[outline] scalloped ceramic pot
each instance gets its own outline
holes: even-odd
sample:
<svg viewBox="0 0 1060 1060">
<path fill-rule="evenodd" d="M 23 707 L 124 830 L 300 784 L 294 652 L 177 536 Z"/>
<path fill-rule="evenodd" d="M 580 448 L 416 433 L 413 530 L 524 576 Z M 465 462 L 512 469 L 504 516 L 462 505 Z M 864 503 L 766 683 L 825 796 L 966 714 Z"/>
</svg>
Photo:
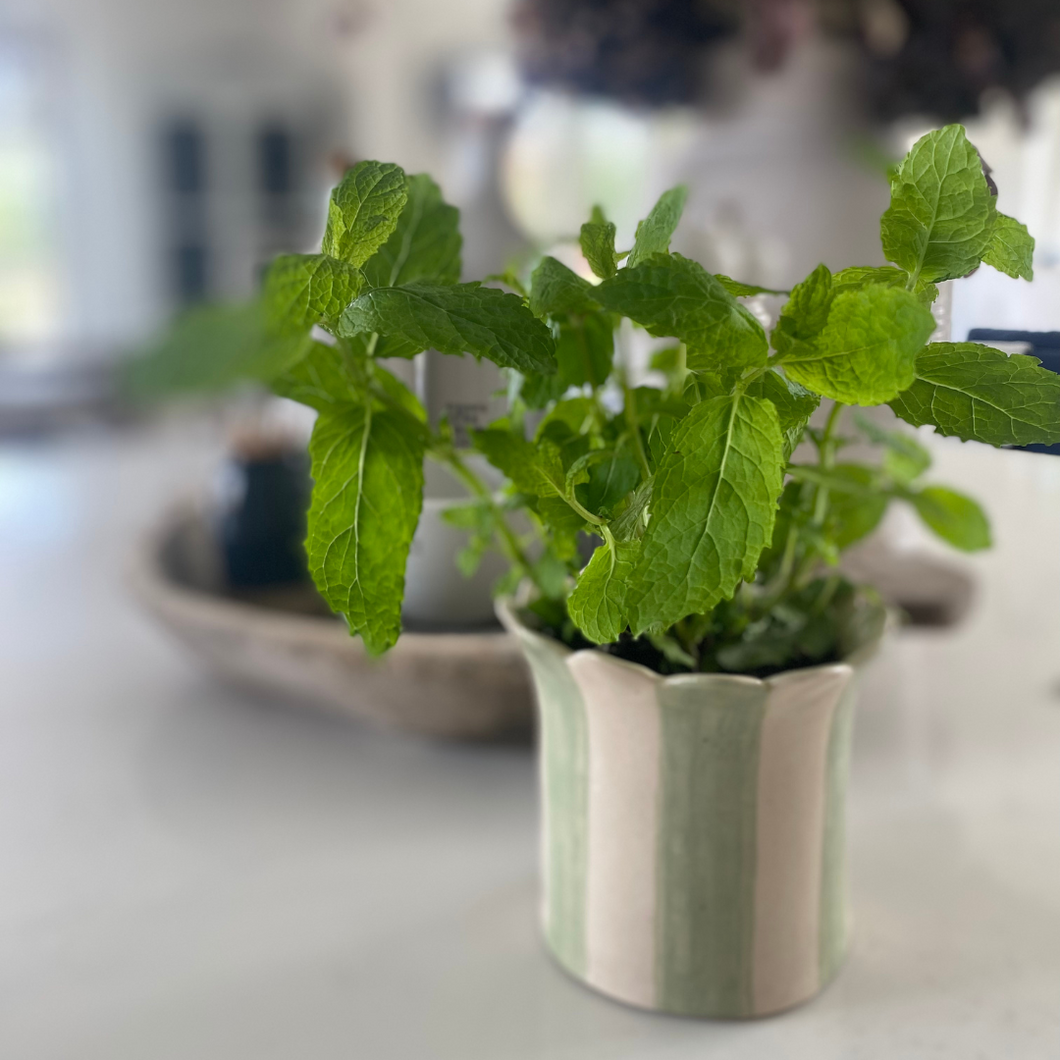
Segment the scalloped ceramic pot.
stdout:
<svg viewBox="0 0 1060 1060">
<path fill-rule="evenodd" d="M 857 670 L 879 640 L 863 645 L 844 663 L 790 671 L 765 680 L 726 674 L 661 675 L 595 650 L 574 651 L 532 630 L 503 602 L 497 607 L 502 621 L 519 638 L 534 675 L 540 715 L 544 935 L 551 953 L 568 972 L 604 994 L 632 1005 L 689 1016 L 737 1018 L 769 1015 L 808 1000 L 835 976 L 845 953 L 848 931 L 844 859 L 844 804 Z"/>
</svg>

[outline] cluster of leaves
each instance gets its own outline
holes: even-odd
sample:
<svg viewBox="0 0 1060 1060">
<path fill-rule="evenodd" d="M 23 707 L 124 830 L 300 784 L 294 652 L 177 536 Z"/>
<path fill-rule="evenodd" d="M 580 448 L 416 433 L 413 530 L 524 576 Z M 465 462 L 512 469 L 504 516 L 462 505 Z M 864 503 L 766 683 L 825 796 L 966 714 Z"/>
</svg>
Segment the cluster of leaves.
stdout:
<svg viewBox="0 0 1060 1060">
<path fill-rule="evenodd" d="M 610 416 L 598 390 L 552 403 L 532 443 L 518 437 L 519 468 L 502 458 L 502 436 L 488 431 L 475 442 L 526 493 L 553 504 L 564 490 L 571 522 L 603 539 L 569 593 L 567 613 L 581 636 L 600 645 L 644 635 L 673 662 L 695 668 L 757 670 L 774 660 L 821 656 L 802 642 L 836 598 L 839 578 L 819 580 L 820 570 L 876 527 L 892 500 L 907 501 L 930 528 L 956 547 L 976 550 L 990 543 L 987 522 L 975 502 L 943 487 L 919 485 L 929 459 L 915 441 L 859 421 L 859 429 L 884 449 L 880 467 L 837 463 L 844 440 L 838 429 L 843 407 L 888 404 L 910 423 L 998 445 L 1060 438 L 1060 381 L 1029 358 L 1014 358 L 974 344 L 930 343 L 937 283 L 965 275 L 985 262 L 1013 276 L 1030 278 L 1033 242 L 1022 225 L 998 212 L 978 155 L 957 125 L 923 137 L 893 177 L 891 204 L 881 222 L 882 247 L 893 266 L 830 271 L 822 264 L 791 293 L 770 336 L 739 299 L 759 291 L 717 275 L 666 249 L 680 210 L 680 193 L 669 192 L 640 226 L 634 247 L 621 270 L 600 216 L 582 228 L 582 249 L 601 282 L 592 285 L 549 257 L 533 273 L 528 305 L 560 330 L 599 319 L 602 334 L 624 316 L 654 335 L 678 339 L 667 390 L 623 387 L 622 411 Z M 817 446 L 816 464 L 789 464 L 792 452 L 805 436 Z M 833 402 L 827 428 L 808 429 L 809 419 L 823 398 Z M 613 485 L 612 493 L 595 488 L 598 479 Z"/>
<path fill-rule="evenodd" d="M 472 499 L 449 516 L 470 532 L 467 570 L 487 547 L 499 547 L 512 563 L 512 579 L 533 582 L 538 612 L 567 639 L 653 655 L 659 669 L 721 669 L 760 673 L 837 654 L 857 593 L 833 570 L 841 551 L 873 530 L 892 501 L 908 502 L 930 528 L 956 547 L 971 550 L 990 543 L 987 522 L 975 502 L 941 486 L 921 484 L 929 457 L 914 440 L 855 418 L 856 429 L 883 452 L 878 466 L 843 463 L 841 421 L 845 407 L 888 404 L 910 424 L 994 445 L 1060 441 L 1060 380 L 1030 359 L 967 343 L 928 343 L 938 282 L 966 275 L 984 262 L 1012 276 L 1030 278 L 1033 242 L 1022 225 L 998 212 L 978 155 L 958 125 L 924 136 L 897 170 L 880 234 L 890 266 L 831 272 L 822 265 L 791 292 L 770 335 L 742 300 L 764 290 L 712 274 L 668 248 L 684 204 L 684 189 L 667 191 L 639 227 L 631 250 L 617 251 L 614 226 L 596 209 L 579 239 L 595 282 L 545 256 L 524 285 L 508 276 L 512 293 L 459 280 L 458 218 L 426 176 L 407 177 L 396 166 L 362 162 L 335 189 L 321 254 L 280 257 L 270 269 L 256 319 L 265 320 L 261 372 L 278 392 L 318 409 L 311 446 L 315 484 L 307 545 L 310 570 L 321 592 L 374 653 L 387 649 L 399 635 L 405 561 L 421 508 L 423 457 L 444 461 L 468 486 Z M 421 405 L 380 362 L 383 357 L 409 357 L 427 348 L 488 358 L 511 373 L 509 416 L 472 435 L 473 445 L 510 483 L 499 497 L 472 472 L 444 423 L 432 428 Z M 632 386 L 614 344 L 623 320 L 674 343 L 655 356 L 666 387 Z M 816 448 L 816 462 L 791 462 L 804 438 Z M 822 399 L 832 402 L 825 427 L 808 426 Z M 232 353 L 239 371 L 247 372 L 247 357 Z"/>
</svg>

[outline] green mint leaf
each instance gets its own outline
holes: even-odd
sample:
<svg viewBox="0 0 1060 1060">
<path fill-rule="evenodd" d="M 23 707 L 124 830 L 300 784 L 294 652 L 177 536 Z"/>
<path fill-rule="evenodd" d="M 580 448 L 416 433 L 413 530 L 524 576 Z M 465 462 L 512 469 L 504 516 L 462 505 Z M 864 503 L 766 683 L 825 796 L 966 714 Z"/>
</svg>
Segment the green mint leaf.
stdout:
<svg viewBox="0 0 1060 1060">
<path fill-rule="evenodd" d="M 1025 225 L 1013 218 L 998 212 L 996 217 L 989 244 L 982 258 L 983 262 L 1013 278 L 1022 278 L 1033 281 L 1033 261 L 1035 241 L 1030 235 Z"/>
<path fill-rule="evenodd" d="M 749 297 L 757 295 L 789 295 L 789 291 L 768 288 L 761 286 L 742 283 L 722 274 L 715 274 L 716 279 L 733 297 Z"/>
<path fill-rule="evenodd" d="M 267 325 L 267 314 L 261 301 L 235 306 L 209 305 L 192 308 L 181 314 L 166 331 L 131 361 L 124 373 L 123 382 L 132 394 L 147 398 L 160 397 L 171 393 L 221 390 L 243 379 L 269 380 L 298 363 L 310 348 L 309 328 L 279 334 Z"/>
<path fill-rule="evenodd" d="M 581 505 L 596 515 L 610 516 L 617 505 L 635 489 L 640 479 L 640 471 L 636 460 L 628 454 L 597 450 L 590 453 L 586 465 L 587 476 L 585 482 L 576 486 L 575 494 Z"/>
<path fill-rule="evenodd" d="M 878 527 L 889 506 L 891 495 L 877 487 L 877 475 L 874 469 L 855 464 L 838 464 L 832 470 L 828 514 L 828 525 L 834 545 L 840 552 L 866 537 Z M 849 487 L 858 487 L 849 491 L 835 488 L 837 484 L 845 484 Z"/>
<path fill-rule="evenodd" d="M 863 415 L 855 415 L 855 421 L 859 429 L 871 441 L 885 447 L 883 467 L 889 476 L 897 482 L 908 484 L 926 472 L 930 467 L 932 462 L 929 452 L 913 438 L 903 433 L 885 430 Z"/>
<path fill-rule="evenodd" d="M 785 372 L 792 379 L 819 394 L 848 404 L 875 405 L 891 400 L 910 385 L 915 377 L 914 366 L 917 354 L 935 328 L 934 318 L 912 293 L 878 284 L 837 295 L 833 299 L 826 326 L 812 342 L 792 347 L 784 361 Z"/>
<path fill-rule="evenodd" d="M 591 428 L 598 416 L 598 407 L 592 398 L 577 396 L 564 400 L 556 405 L 539 423 L 536 433 L 536 441 L 550 435 L 559 445 L 573 437 L 585 435 Z"/>
<path fill-rule="evenodd" d="M 389 238 L 397 224 L 408 197 L 407 179 L 400 166 L 370 161 L 362 161 L 348 171 L 333 191 L 329 202 L 328 219 L 322 245 L 323 253 L 358 267 L 366 263 Z"/>
<path fill-rule="evenodd" d="M 563 380 L 560 374 L 545 375 L 529 372 L 522 374 L 522 380 L 519 387 L 518 394 L 519 399 L 530 409 L 536 410 L 543 409 L 551 402 L 560 399 L 567 390 L 567 385 Z M 559 346 L 557 342 L 557 360 L 559 357 Z"/>
<path fill-rule="evenodd" d="M 980 507 L 974 500 L 947 488 L 939 486 L 930 486 L 910 495 L 909 499 L 923 522 L 942 539 L 954 547 L 964 551 L 978 551 L 991 547 L 991 535 L 988 520 Z"/>
<path fill-rule="evenodd" d="M 634 245 L 628 257 L 627 267 L 632 267 L 642 264 L 654 255 L 668 252 L 671 238 L 680 220 L 687 196 L 687 188 L 683 185 L 678 185 L 662 194 L 646 218 L 639 222 L 636 231 Z"/>
<path fill-rule="evenodd" d="M 554 415 L 543 420 L 539 427 L 535 441 L 538 451 L 538 461 L 552 482 L 558 483 L 558 491 L 562 493 L 566 474 L 578 460 L 592 449 L 592 439 L 588 433 L 583 433 Z M 555 407 L 560 410 L 574 402 L 561 402 Z"/>
<path fill-rule="evenodd" d="M 593 295 L 593 286 L 555 258 L 546 255 L 531 274 L 531 289 L 529 299 L 529 309 L 537 316 L 543 318 L 559 314 L 591 312 L 599 307 Z"/>
<path fill-rule="evenodd" d="M 420 401 L 401 380 L 380 365 L 375 363 L 372 373 L 372 382 L 374 386 L 385 393 L 391 402 L 407 412 L 422 423 L 426 424 L 428 418 L 426 410 Z"/>
<path fill-rule="evenodd" d="M 338 348 L 314 341 L 309 344 L 304 356 L 295 364 L 269 381 L 270 388 L 278 395 L 311 407 L 319 412 L 350 404 L 363 404 L 366 399 L 365 387 L 353 375 L 342 353 Z"/>
<path fill-rule="evenodd" d="M 410 284 L 402 287 L 378 288 L 364 293 L 349 306 L 339 321 L 339 335 L 373 332 L 403 340 L 403 349 L 415 353 L 432 347 L 442 353 L 457 355 L 466 352 L 489 359 L 498 365 L 547 375 L 555 371 L 554 343 L 550 329 L 533 315 L 518 296 L 474 283 L 451 285 Z"/>
<path fill-rule="evenodd" d="M 775 407 L 764 399 L 721 397 L 701 402 L 677 427 L 653 480 L 650 517 L 627 598 L 633 633 L 669 625 L 690 614 L 707 613 L 721 600 L 730 598 L 740 580 L 753 578 L 759 556 L 772 537 L 777 501 L 781 493 L 783 441 Z"/>
<path fill-rule="evenodd" d="M 321 322 L 327 324 L 338 318 L 364 285 L 364 278 L 359 270 L 347 263 L 323 254 L 304 255 L 290 254 L 280 256 L 271 263 L 266 276 L 263 294 L 270 325 L 280 332 L 297 331 Z"/>
<path fill-rule="evenodd" d="M 603 644 L 615 641 L 628 626 L 625 605 L 626 592 L 639 549 L 638 542 L 615 542 L 613 546 L 607 543 L 598 547 L 579 576 L 578 581 L 568 600 L 568 609 L 571 619 L 586 638 L 594 643 Z"/>
<path fill-rule="evenodd" d="M 613 276 L 617 269 L 617 257 L 615 245 L 616 227 L 613 223 L 607 222 L 602 210 L 599 206 L 594 205 L 591 220 L 581 226 L 579 243 L 583 254 L 594 274 L 603 279 Z"/>
<path fill-rule="evenodd" d="M 614 350 L 614 327 L 609 315 L 598 312 L 568 318 L 560 322 L 556 342 L 556 355 L 559 381 L 562 385 L 561 393 L 571 386 L 581 386 L 587 383 L 595 388 L 603 385 L 611 374 Z"/>
<path fill-rule="evenodd" d="M 552 542 L 554 549 L 557 544 L 557 535 L 562 536 L 568 544 L 564 551 L 572 556 L 576 553 L 576 535 L 588 526 L 583 518 L 560 496 L 540 496 L 535 499 L 533 506 L 547 526 L 552 535 Z"/>
<path fill-rule="evenodd" d="M 967 275 L 979 265 L 990 244 L 995 218 L 995 206 L 979 156 L 960 125 L 951 125 L 926 135 L 914 145 L 892 182 L 891 205 L 881 218 L 881 237 L 886 257 L 912 276 L 932 283 Z"/>
<path fill-rule="evenodd" d="M 307 550 L 310 571 L 319 591 L 332 608 L 345 616 L 352 632 L 360 634 L 369 653 L 378 656 L 398 640 L 406 560 L 422 506 L 424 449 L 420 437 L 407 430 L 400 414 L 388 411 L 373 411 L 362 406 L 322 412 L 316 422 L 310 443 L 314 489 L 308 520 Z"/>
<path fill-rule="evenodd" d="M 563 495 L 566 473 L 557 449 L 553 446 L 538 447 L 512 431 L 496 428 L 469 431 L 473 447 L 484 455 L 490 463 L 507 477 L 519 492 L 540 497 Z"/>
<path fill-rule="evenodd" d="M 651 354 L 649 366 L 652 370 L 661 372 L 669 377 L 679 372 L 682 373 L 682 381 L 686 371 L 685 358 L 684 352 L 680 344 L 665 347 L 655 351 Z"/>
<path fill-rule="evenodd" d="M 746 391 L 749 396 L 763 398 L 772 402 L 776 408 L 780 427 L 784 437 L 784 456 L 786 461 L 800 441 L 807 423 L 820 402 L 820 397 L 771 368 L 749 384 Z"/>
<path fill-rule="evenodd" d="M 352 347 L 345 353 L 337 347 L 313 342 L 305 356 L 295 365 L 269 382 L 271 389 L 277 394 L 321 411 L 352 404 L 364 404 L 368 399 L 369 375 L 366 367 L 357 371 L 355 364 L 366 364 L 368 359 L 367 344 L 368 336 L 362 335 L 348 341 Z M 391 402 L 424 424 L 428 418 L 421 403 L 400 380 L 376 362 L 371 373 L 371 383 L 377 392 L 373 399 L 380 409 L 386 408 L 386 402 L 377 395 L 381 390 Z"/>
<path fill-rule="evenodd" d="M 462 239 L 459 230 L 459 210 L 443 201 L 439 188 L 427 174 L 409 176 L 407 183 L 407 201 L 386 241 L 364 265 L 363 272 L 369 284 L 374 287 L 390 287 L 416 282 L 443 284 L 455 284 L 460 280 Z"/>
<path fill-rule="evenodd" d="M 910 278 L 902 269 L 886 266 L 884 267 L 850 267 L 833 275 L 833 293 L 837 294 L 844 291 L 860 289 L 873 284 L 880 284 L 893 287 L 907 288 Z M 939 292 L 937 285 L 920 279 L 915 284 L 913 290 L 923 305 L 930 307 L 937 299 Z"/>
<path fill-rule="evenodd" d="M 995 445 L 1054 444 L 1060 442 L 1060 376 L 1040 367 L 1036 358 L 1020 355 L 1007 356 L 1000 351 L 974 343 L 932 343 L 917 356 L 914 383 L 889 404 L 898 416 L 914 426 L 933 425 L 940 434 Z"/>
<path fill-rule="evenodd" d="M 687 345 L 687 368 L 713 370 L 718 368 L 757 366 L 766 362 L 768 345 L 763 329 L 751 313 L 737 302 L 712 275 L 695 262 L 675 254 L 654 256 L 647 263 L 622 269 L 616 276 L 595 288 L 597 299 L 608 310 L 631 318 L 657 337 L 675 337 Z"/>
</svg>

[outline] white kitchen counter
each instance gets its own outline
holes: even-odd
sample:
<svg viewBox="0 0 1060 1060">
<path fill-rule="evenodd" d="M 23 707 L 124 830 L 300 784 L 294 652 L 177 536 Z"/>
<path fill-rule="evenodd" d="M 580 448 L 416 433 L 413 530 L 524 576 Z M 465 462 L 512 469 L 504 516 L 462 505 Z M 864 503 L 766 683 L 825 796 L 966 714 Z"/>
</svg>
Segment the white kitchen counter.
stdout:
<svg viewBox="0 0 1060 1060">
<path fill-rule="evenodd" d="M 0 1058 L 4 1060 L 545 1060 L 740 1058 L 747 1060 L 1056 1060 L 1060 1038 L 1060 459 L 937 442 L 938 478 L 978 494 L 994 512 L 998 549 L 971 562 L 982 587 L 974 615 L 958 632 L 903 634 L 880 661 L 866 691 L 856 741 L 849 828 L 856 938 L 841 978 L 819 999 L 789 1014 L 753 1024 L 707 1023 L 640 1014 L 593 995 L 552 967 L 536 940 L 534 772 L 527 748 L 438 746 L 268 704 L 216 685 L 137 610 L 124 591 L 121 569 L 137 535 L 173 495 L 201 482 L 217 450 L 209 428 L 197 425 L 191 442 L 172 425 L 147 432 L 85 433 L 43 443 L 0 443 Z"/>
</svg>

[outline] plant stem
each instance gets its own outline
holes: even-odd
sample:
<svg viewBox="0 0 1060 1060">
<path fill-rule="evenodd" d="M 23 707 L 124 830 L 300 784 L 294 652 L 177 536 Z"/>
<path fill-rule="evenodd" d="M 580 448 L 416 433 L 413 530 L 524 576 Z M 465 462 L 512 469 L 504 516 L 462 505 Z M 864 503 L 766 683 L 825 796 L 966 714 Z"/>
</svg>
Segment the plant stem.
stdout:
<svg viewBox="0 0 1060 1060">
<path fill-rule="evenodd" d="M 843 411 L 846 406 L 839 402 L 834 402 L 826 424 L 824 433 L 818 446 L 819 454 L 819 466 L 823 471 L 831 470 L 835 462 L 835 453 L 834 436 Z M 822 527 L 827 516 L 829 497 L 829 489 L 823 485 L 817 487 L 813 520 L 815 526 Z"/>
<path fill-rule="evenodd" d="M 581 517 L 586 521 L 597 527 L 603 528 L 607 525 L 606 521 L 600 517 L 595 515 L 582 506 L 572 492 L 569 494 L 562 494 L 563 498 L 570 507 Z"/>
<path fill-rule="evenodd" d="M 624 398 L 624 411 L 628 427 L 633 439 L 636 456 L 645 480 L 649 479 L 652 473 L 644 448 L 637 415 L 635 393 L 629 386 L 627 378 L 623 369 L 622 378 L 622 383 Z"/>
<path fill-rule="evenodd" d="M 492 493 L 471 468 L 466 465 L 456 450 L 450 446 L 434 449 L 434 454 L 442 460 L 476 497 L 487 504 L 494 518 L 494 524 L 501 539 L 502 550 L 506 553 L 510 561 L 518 565 L 533 582 L 540 592 L 544 590 L 534 574 L 533 566 L 518 539 L 507 523 L 504 513 L 496 503 Z"/>
</svg>

